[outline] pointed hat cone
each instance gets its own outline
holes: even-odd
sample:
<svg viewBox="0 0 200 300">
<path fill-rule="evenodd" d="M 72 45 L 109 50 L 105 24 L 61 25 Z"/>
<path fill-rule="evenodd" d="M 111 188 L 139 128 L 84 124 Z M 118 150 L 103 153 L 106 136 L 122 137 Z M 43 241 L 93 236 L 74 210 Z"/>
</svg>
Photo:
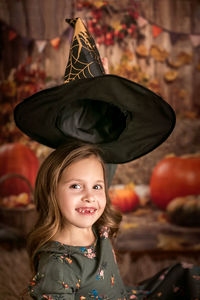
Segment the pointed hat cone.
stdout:
<svg viewBox="0 0 200 300">
<path fill-rule="evenodd" d="M 74 29 L 74 33 L 71 45 L 68 62 L 65 73 L 64 82 L 68 83 L 73 80 L 88 78 L 104 75 L 105 73 L 101 60 L 100 56 L 95 44 L 94 40 L 90 34 L 80 18 L 74 19 L 65 19 Z"/>
</svg>

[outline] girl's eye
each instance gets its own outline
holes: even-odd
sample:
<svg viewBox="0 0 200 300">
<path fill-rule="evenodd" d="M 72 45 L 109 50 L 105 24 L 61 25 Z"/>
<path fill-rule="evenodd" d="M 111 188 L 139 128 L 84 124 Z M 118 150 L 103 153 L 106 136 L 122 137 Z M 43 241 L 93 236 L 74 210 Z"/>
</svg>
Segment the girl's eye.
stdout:
<svg viewBox="0 0 200 300">
<path fill-rule="evenodd" d="M 95 189 L 99 190 L 103 188 L 101 185 L 95 185 L 94 188 Z"/>
<path fill-rule="evenodd" d="M 74 184 L 70 186 L 70 188 L 75 189 L 80 189 L 82 187 L 78 184 Z"/>
</svg>

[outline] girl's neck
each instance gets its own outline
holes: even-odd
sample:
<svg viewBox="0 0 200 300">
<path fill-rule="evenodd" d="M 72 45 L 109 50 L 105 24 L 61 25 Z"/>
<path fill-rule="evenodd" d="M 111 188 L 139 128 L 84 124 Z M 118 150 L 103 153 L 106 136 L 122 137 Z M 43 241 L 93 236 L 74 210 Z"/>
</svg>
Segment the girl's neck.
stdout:
<svg viewBox="0 0 200 300">
<path fill-rule="evenodd" d="M 72 228 L 63 228 L 53 236 L 52 240 L 57 241 L 64 244 L 71 246 L 88 246 L 92 245 L 95 241 L 96 238 L 92 229 L 93 228 Z"/>
</svg>

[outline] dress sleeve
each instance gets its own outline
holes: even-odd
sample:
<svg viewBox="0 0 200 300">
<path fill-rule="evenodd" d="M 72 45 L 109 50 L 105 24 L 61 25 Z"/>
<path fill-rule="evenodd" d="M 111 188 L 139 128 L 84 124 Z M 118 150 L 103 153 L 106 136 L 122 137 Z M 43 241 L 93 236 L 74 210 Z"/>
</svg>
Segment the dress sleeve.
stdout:
<svg viewBox="0 0 200 300">
<path fill-rule="evenodd" d="M 78 290 L 80 286 L 80 280 L 79 276 L 80 272 L 80 268 L 76 262 L 71 260 L 70 258 L 64 255 L 57 256 L 55 255 L 51 255 L 49 256 L 39 260 L 40 261 L 37 274 L 34 277 L 30 283 L 29 287 L 29 291 L 32 298 L 38 300 L 75 300 L 75 295 Z"/>
</svg>

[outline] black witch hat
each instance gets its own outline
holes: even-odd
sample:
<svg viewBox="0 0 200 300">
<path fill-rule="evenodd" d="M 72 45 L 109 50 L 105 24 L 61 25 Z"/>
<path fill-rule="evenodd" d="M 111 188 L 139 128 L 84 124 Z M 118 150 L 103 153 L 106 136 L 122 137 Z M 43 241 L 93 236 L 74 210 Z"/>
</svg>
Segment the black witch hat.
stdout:
<svg viewBox="0 0 200 300">
<path fill-rule="evenodd" d="M 50 147 L 55 148 L 74 139 L 98 145 L 103 151 L 105 163 L 124 163 L 138 158 L 151 151 L 165 141 L 175 126 L 175 113 L 168 103 L 159 96 L 148 89 L 134 82 L 119 76 L 113 75 L 106 75 L 97 49 L 94 41 L 87 29 L 82 22 L 80 18 L 70 20 L 66 20 L 75 28 L 63 85 L 41 91 L 33 95 L 17 105 L 14 112 L 15 122 L 20 129 L 29 136 L 40 143 Z"/>
</svg>

